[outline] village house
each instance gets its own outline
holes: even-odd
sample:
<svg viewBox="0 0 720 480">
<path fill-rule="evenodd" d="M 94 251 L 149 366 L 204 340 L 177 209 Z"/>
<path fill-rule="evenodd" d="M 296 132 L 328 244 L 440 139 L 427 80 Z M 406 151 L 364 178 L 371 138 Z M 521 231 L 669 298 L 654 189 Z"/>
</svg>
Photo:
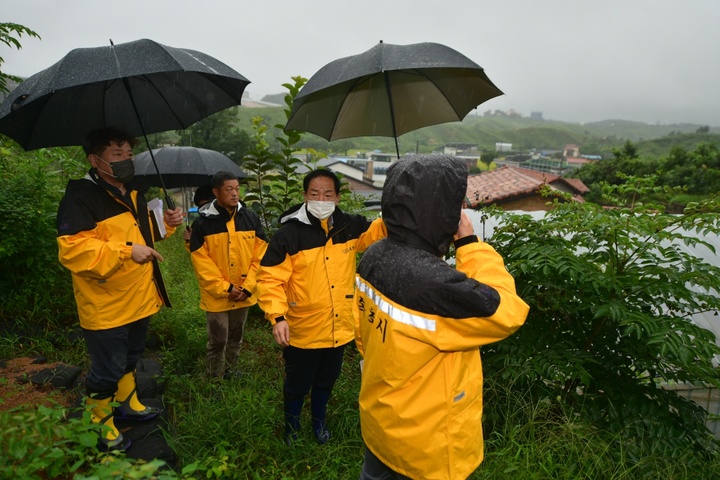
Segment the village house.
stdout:
<svg viewBox="0 0 720 480">
<path fill-rule="evenodd" d="M 469 176 L 466 197 L 466 208 L 476 209 L 494 204 L 505 210 L 546 211 L 552 209 L 548 204 L 552 199 L 541 195 L 541 189 L 546 186 L 559 194 L 570 194 L 571 201 L 584 202 L 583 195 L 589 192 L 589 188 L 581 181 L 577 179 L 568 179 L 559 175 L 516 167 L 504 166 L 495 170 Z"/>
</svg>

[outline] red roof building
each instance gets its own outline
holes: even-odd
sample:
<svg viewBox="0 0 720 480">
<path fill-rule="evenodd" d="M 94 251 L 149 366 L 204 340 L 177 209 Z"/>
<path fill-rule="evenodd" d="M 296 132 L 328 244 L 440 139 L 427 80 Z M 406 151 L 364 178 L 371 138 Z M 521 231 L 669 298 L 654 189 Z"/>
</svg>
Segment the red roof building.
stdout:
<svg viewBox="0 0 720 480">
<path fill-rule="evenodd" d="M 584 202 L 582 195 L 589 192 L 588 187 L 581 181 L 577 179 L 567 179 L 559 175 L 510 166 L 504 166 L 495 170 L 469 176 L 466 197 L 466 207 L 476 209 L 484 206 L 497 205 L 506 210 L 521 210 L 526 211 L 549 210 L 553 207 L 547 204 L 553 199 L 543 196 L 539 193 L 545 185 L 552 191 L 558 192 L 558 196 L 569 193 L 572 201 Z"/>
</svg>

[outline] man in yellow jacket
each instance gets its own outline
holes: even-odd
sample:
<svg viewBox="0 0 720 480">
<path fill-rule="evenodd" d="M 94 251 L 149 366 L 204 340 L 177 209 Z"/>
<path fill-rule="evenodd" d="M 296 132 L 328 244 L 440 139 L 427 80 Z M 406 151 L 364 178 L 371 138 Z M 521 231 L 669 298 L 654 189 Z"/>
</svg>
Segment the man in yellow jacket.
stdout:
<svg viewBox="0 0 720 480">
<path fill-rule="evenodd" d="M 358 266 L 356 304 L 356 343 L 363 357 L 360 414 L 362 435 L 367 448 L 360 480 L 399 479 L 463 479 L 470 475 L 483 459 L 482 418 L 482 371 L 479 347 L 506 338 L 524 324 L 529 307 L 517 296 L 513 279 L 506 269 L 502 259 L 491 246 L 479 241 L 468 218 L 461 210 L 467 184 L 467 167 L 463 160 L 442 155 L 428 156 L 417 155 L 403 158 L 388 169 L 381 202 L 388 236 L 368 248 Z M 454 238 L 456 268 L 442 260 Z"/>
<path fill-rule="evenodd" d="M 365 216 L 344 213 L 337 206 L 340 196 L 340 180 L 330 170 L 315 170 L 305 176 L 303 182 L 305 203 L 292 207 L 280 217 L 281 228 L 272 237 L 258 274 L 259 304 L 273 327 L 273 334 L 277 343 L 283 347 L 286 377 L 283 390 L 285 421 L 285 442 L 290 443 L 296 438 L 305 395 L 311 393 L 312 430 L 318 443 L 325 444 L 331 436 L 326 424 L 326 408 L 332 389 L 341 371 L 344 348 L 353 338 L 352 312 L 356 255 L 374 241 L 385 236 L 385 229 L 381 219 L 371 223 Z"/>
<path fill-rule="evenodd" d="M 104 424 L 101 443 L 109 449 L 127 450 L 130 442 L 115 427 L 113 415 L 136 420 L 145 420 L 156 417 L 159 409 L 144 406 L 137 397 L 135 367 L 143 352 L 150 318 L 163 304 L 170 306 L 157 262 L 164 259 L 152 246 L 160 237 L 157 221 L 149 211 L 145 199 L 134 183 L 133 147 L 137 141 L 127 133 L 113 128 L 103 128 L 90 133 L 83 146 L 91 167 L 84 179 L 70 180 L 57 214 L 59 257 L 60 263 L 71 271 L 76 304 L 91 362 L 86 379 L 87 402 L 93 422 Z M 181 209 L 164 211 L 163 220 L 168 236 L 182 223 Z M 110 405 L 113 401 L 121 403 L 115 412 Z"/>
<path fill-rule="evenodd" d="M 211 183 L 215 200 L 202 206 L 199 211 L 200 217 L 193 223 L 190 244 L 191 260 L 199 283 L 201 296 L 200 308 L 206 312 L 208 338 L 206 372 L 211 379 L 229 379 L 238 372 L 234 370 L 242 344 L 245 323 L 250 306 L 257 304 L 256 287 L 256 274 L 260 261 L 267 247 L 267 242 L 259 217 L 239 199 L 239 180 L 232 172 L 220 171 L 213 176 Z"/>
</svg>

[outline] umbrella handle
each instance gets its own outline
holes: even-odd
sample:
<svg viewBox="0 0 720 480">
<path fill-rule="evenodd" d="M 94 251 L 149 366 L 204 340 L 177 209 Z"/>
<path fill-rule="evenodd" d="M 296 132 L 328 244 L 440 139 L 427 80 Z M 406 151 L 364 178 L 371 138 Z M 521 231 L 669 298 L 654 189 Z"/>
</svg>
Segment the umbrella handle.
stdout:
<svg viewBox="0 0 720 480">
<path fill-rule="evenodd" d="M 167 206 L 167 208 L 171 210 L 175 210 L 176 206 L 174 201 L 166 191 L 165 198 L 165 199 Z"/>
</svg>

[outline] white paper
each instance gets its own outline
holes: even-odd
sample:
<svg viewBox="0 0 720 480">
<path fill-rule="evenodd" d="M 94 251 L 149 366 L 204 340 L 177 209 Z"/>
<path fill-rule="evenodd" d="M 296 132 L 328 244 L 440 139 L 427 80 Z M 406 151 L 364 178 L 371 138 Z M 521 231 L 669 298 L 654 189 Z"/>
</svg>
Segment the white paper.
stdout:
<svg viewBox="0 0 720 480">
<path fill-rule="evenodd" d="M 159 198 L 154 198 L 148 202 L 148 207 L 154 215 L 157 222 L 161 238 L 165 238 L 167 233 L 165 226 L 163 215 L 163 201 Z"/>
</svg>

